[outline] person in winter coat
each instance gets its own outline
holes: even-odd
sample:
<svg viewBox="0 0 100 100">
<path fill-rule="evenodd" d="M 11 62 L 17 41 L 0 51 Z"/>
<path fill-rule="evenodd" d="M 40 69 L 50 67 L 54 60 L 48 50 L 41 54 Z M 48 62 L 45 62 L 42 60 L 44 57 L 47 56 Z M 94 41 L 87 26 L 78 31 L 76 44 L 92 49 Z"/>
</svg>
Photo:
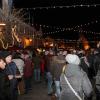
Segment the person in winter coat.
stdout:
<svg viewBox="0 0 100 100">
<path fill-rule="evenodd" d="M 67 100 L 65 99 L 70 100 L 83 100 L 84 97 L 87 96 L 85 97 L 90 97 L 92 93 L 93 89 L 92 90 L 92 86 L 90 82 L 86 73 L 79 67 L 80 61 L 79 57 L 77 55 L 73 54 L 68 54 L 65 59 L 66 59 L 66 60 L 68 63 L 65 67 L 62 74 L 61 73 L 60 81 L 62 92 L 61 90 L 60 100 Z M 73 91 L 68 84 L 68 82 L 68 81 L 74 90 L 78 95 L 78 97 L 76 95 Z M 78 98 L 80 96 L 81 99 Z M 66 79 L 69 80 L 67 81 L 66 80 Z"/>
<path fill-rule="evenodd" d="M 88 63 L 87 56 L 85 54 L 82 53 L 78 54 L 78 55 L 80 59 L 80 66 L 83 70 L 84 71 L 87 73 L 88 76 L 88 70 L 90 66 L 89 65 L 89 61 Z"/>
<path fill-rule="evenodd" d="M 52 71 L 51 69 L 51 74 L 52 74 L 55 85 L 55 91 L 56 89 L 55 94 L 55 96 L 59 99 L 60 94 L 61 90 L 60 85 L 60 77 L 62 70 L 63 67 L 66 63 L 64 55 L 63 57 L 63 52 L 61 51 L 59 51 L 57 56 L 54 56 L 52 62 L 51 63 Z"/>
<path fill-rule="evenodd" d="M 24 69 L 24 73 L 23 77 L 24 75 L 25 87 L 25 93 L 28 93 L 30 89 L 31 90 L 32 89 L 31 84 L 33 72 L 33 66 L 32 61 L 29 56 L 30 55 L 26 52 L 24 55 L 24 60 L 25 64 Z"/>
<path fill-rule="evenodd" d="M 21 57 L 21 54 L 17 52 L 16 52 L 13 57 L 13 63 L 14 61 L 19 71 L 19 73 L 21 76 L 22 77 L 18 79 L 18 93 L 20 94 L 24 94 L 25 92 L 25 86 L 23 77 L 24 71 L 24 61 Z"/>
<path fill-rule="evenodd" d="M 36 52 L 36 54 L 33 58 L 34 68 L 34 78 L 35 82 L 40 82 L 41 78 L 40 80 L 40 69 L 41 63 L 41 59 L 40 55 Z"/>
<path fill-rule="evenodd" d="M 6 64 L 4 60 L 3 54 L 4 53 L 0 52 L 0 100 L 11 100 L 10 97 L 10 83 L 8 78 L 5 72 L 5 68 Z"/>
<path fill-rule="evenodd" d="M 18 72 L 16 64 L 12 61 L 12 56 L 11 52 L 7 51 L 4 51 L 3 53 L 5 58 L 6 64 L 6 73 L 10 82 L 10 96 L 11 100 L 17 100 L 18 96 L 18 88 L 17 87 L 18 83 L 17 78 L 20 78 L 22 76 L 18 75 L 17 74 L 17 70 Z"/>
<path fill-rule="evenodd" d="M 16 53 L 13 58 L 13 63 L 14 61 L 21 75 L 22 77 L 23 75 L 24 64 L 24 60 L 21 58 L 21 54 L 20 53 Z"/>
<path fill-rule="evenodd" d="M 95 85 L 96 99 L 99 100 L 100 98 L 100 53 L 97 49 L 94 54 L 95 54 L 94 59 L 94 63 L 95 75 L 94 79 L 95 81 Z"/>
</svg>

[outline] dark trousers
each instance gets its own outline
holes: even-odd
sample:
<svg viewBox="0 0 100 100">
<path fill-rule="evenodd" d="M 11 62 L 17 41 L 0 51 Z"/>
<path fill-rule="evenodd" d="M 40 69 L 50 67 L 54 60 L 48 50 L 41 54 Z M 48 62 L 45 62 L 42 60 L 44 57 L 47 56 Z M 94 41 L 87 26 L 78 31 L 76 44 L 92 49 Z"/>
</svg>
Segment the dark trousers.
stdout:
<svg viewBox="0 0 100 100">
<path fill-rule="evenodd" d="M 96 100 L 100 100 L 100 93 L 96 88 Z"/>
<path fill-rule="evenodd" d="M 24 78 L 25 84 L 25 92 L 27 93 L 31 88 L 31 83 L 32 77 L 27 77 L 29 78 Z"/>
<path fill-rule="evenodd" d="M 13 100 L 17 100 L 18 96 L 17 81 L 16 79 L 12 79 L 11 81 L 10 79 L 10 99 Z"/>
</svg>

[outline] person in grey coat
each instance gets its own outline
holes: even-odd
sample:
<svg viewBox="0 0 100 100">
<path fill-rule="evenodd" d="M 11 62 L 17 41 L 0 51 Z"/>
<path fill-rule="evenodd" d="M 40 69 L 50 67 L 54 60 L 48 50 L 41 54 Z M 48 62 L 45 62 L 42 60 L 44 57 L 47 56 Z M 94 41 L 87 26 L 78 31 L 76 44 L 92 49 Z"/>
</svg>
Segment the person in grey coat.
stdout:
<svg viewBox="0 0 100 100">
<path fill-rule="evenodd" d="M 60 81 L 62 92 L 61 90 L 60 100 L 80 100 L 75 94 L 71 89 L 67 83 L 65 78 L 64 75 L 66 76 L 70 84 L 77 93 L 82 99 L 81 100 L 85 100 L 83 99 L 86 95 L 86 97 L 90 97 L 92 93 L 93 89 L 91 84 L 86 73 L 80 68 L 79 63 L 80 65 L 80 60 L 78 56 L 74 54 L 68 54 L 65 59 L 67 59 L 65 60 L 69 63 L 65 66 L 65 68 L 63 72 L 60 77 Z"/>
</svg>

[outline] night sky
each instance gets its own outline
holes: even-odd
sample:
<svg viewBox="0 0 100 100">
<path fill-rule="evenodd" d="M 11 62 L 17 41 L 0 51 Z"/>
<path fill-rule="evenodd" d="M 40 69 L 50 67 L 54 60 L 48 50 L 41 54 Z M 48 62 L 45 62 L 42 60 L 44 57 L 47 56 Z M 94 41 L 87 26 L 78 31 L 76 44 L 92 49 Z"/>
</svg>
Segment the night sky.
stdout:
<svg viewBox="0 0 100 100">
<path fill-rule="evenodd" d="M 56 38 L 66 38 L 73 39 L 73 34 L 74 36 L 74 38 L 77 39 L 79 35 L 77 34 L 80 32 L 74 31 L 76 32 L 71 31 L 57 32 L 54 31 L 60 31 L 65 28 L 73 28 L 73 26 L 75 30 L 89 31 L 94 32 L 99 32 L 100 34 L 100 13 L 99 8 L 100 10 L 100 5 L 95 7 L 94 6 L 84 7 L 80 7 L 82 6 L 76 7 L 75 7 L 71 5 L 93 5 L 98 4 L 100 3 L 95 0 L 14 0 L 13 2 L 13 6 L 18 9 L 23 8 L 24 8 L 24 12 L 26 13 L 25 19 L 26 17 L 26 22 L 31 24 L 32 25 L 34 24 L 36 26 L 42 25 L 43 32 L 48 34 L 49 33 L 50 33 L 51 37 Z M 92 33 L 91 35 L 90 32 L 88 35 L 84 33 L 86 36 L 87 37 L 89 36 L 94 37 Z M 60 7 L 53 8 L 55 6 L 63 6 L 61 7 L 63 8 L 58 8 Z M 41 8 L 35 9 L 34 8 L 36 7 L 39 7 Z M 73 7 L 67 8 L 69 5 Z M 52 34 L 49 32 L 54 32 L 56 33 L 52 33 Z M 40 7 L 47 7 L 43 9 L 43 8 Z M 66 7 L 62 7 L 64 6 L 66 6 Z M 52 8 L 48 8 L 49 7 L 50 7 Z"/>
</svg>

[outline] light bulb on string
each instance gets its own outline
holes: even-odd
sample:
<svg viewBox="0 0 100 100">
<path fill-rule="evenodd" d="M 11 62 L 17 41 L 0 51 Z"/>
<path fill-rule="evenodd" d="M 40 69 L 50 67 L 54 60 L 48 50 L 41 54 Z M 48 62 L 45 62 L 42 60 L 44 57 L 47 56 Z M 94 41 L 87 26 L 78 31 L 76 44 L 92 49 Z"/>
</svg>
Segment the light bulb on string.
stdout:
<svg viewBox="0 0 100 100">
<path fill-rule="evenodd" d="M 82 3 L 80 6 L 83 7 Z"/>
<path fill-rule="evenodd" d="M 96 5 L 93 6 L 96 7 Z"/>
</svg>

